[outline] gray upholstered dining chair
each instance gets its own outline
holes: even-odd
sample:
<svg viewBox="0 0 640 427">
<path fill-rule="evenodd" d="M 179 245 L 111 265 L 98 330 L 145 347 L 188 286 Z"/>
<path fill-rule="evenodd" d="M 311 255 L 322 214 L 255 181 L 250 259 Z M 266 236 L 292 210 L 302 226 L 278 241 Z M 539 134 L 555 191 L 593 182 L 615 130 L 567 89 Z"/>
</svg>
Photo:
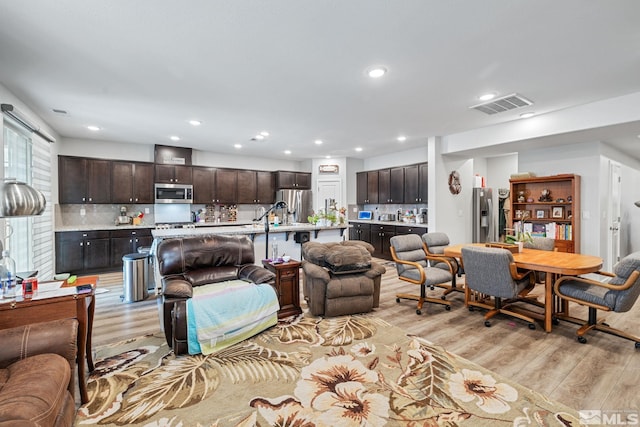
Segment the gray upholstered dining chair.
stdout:
<svg viewBox="0 0 640 427">
<path fill-rule="evenodd" d="M 492 323 L 488 320 L 500 313 L 527 321 L 530 329 L 535 329 L 534 318 L 535 313 L 520 307 L 515 307 L 514 303 L 520 300 L 535 284 L 534 271 L 519 271 L 516 266 L 511 252 L 505 249 L 479 246 L 466 246 L 461 249 L 465 270 L 465 302 L 471 312 L 474 307 L 484 308 L 489 310 L 485 315 L 485 326 L 490 327 Z M 490 302 L 493 296 L 493 303 Z"/>
<path fill-rule="evenodd" d="M 560 298 L 588 307 L 588 321 L 565 315 L 558 318 L 583 325 L 576 332 L 578 342 L 586 343 L 585 334 L 594 329 L 634 341 L 636 348 L 640 348 L 640 337 L 612 327 L 602 321 L 598 322 L 597 317 L 597 310 L 619 312 L 627 312 L 633 307 L 640 294 L 640 252 L 635 252 L 621 259 L 613 268 L 613 273 L 601 271 L 593 274 L 600 280 L 584 277 L 566 276 L 558 278 L 554 285 L 554 291 Z"/>
<path fill-rule="evenodd" d="M 535 249 L 539 250 L 552 251 L 557 251 L 557 248 L 555 248 L 555 239 L 551 238 L 543 237 L 539 237 L 535 236 L 537 237 L 532 237 L 532 241 L 525 241 L 523 245 L 524 248 Z M 536 281 L 539 283 L 544 283 L 546 279 L 546 272 L 536 272 Z"/>
<path fill-rule="evenodd" d="M 448 235 L 442 232 L 429 232 L 422 235 L 422 239 L 425 252 L 429 258 L 429 265 L 433 267 L 440 268 L 446 270 L 453 269 L 452 273 L 453 277 L 450 284 L 446 283 L 435 285 L 445 289 L 443 297 L 452 292 L 464 292 L 464 288 L 456 285 L 456 276 L 461 277 L 463 270 L 462 266 L 459 260 L 453 257 L 444 256 L 444 248 L 450 245 L 450 241 Z"/>
<path fill-rule="evenodd" d="M 450 282 L 453 278 L 453 269 L 452 265 L 448 271 L 441 268 L 431 267 L 428 264 L 428 258 L 425 254 L 421 237 L 416 234 L 401 235 L 390 237 L 390 247 L 392 258 L 395 263 L 399 279 L 420 286 L 420 295 L 410 294 L 396 294 L 396 300 L 398 303 L 402 299 L 418 300 L 416 312 L 419 316 L 424 303 L 427 302 L 445 305 L 445 310 L 450 310 L 450 303 L 442 298 L 432 298 L 426 296 L 426 287 L 432 287 L 443 283 Z M 441 261 L 447 263 L 447 259 Z"/>
</svg>

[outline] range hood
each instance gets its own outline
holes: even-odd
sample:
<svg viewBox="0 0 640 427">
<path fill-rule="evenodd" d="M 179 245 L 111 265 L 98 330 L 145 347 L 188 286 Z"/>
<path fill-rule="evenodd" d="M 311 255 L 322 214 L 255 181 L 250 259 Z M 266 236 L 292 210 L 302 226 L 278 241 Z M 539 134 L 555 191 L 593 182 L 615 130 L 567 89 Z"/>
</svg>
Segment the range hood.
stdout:
<svg viewBox="0 0 640 427">
<path fill-rule="evenodd" d="M 41 215 L 44 211 L 46 206 L 46 200 L 42 192 L 23 182 L 18 181 L 13 178 L 6 178 L 0 190 L 1 201 L 0 212 L 0 217 L 17 217 Z"/>
</svg>

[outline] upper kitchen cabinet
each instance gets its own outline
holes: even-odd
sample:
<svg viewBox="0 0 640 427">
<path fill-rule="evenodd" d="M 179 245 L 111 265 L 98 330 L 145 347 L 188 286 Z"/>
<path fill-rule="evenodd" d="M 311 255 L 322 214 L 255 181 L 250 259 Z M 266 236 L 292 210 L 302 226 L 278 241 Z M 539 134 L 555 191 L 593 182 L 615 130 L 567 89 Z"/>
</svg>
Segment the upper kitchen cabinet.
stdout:
<svg viewBox="0 0 640 427">
<path fill-rule="evenodd" d="M 404 167 L 404 203 L 427 203 L 428 199 L 428 167 L 427 163 L 423 163 L 419 164 Z"/>
<path fill-rule="evenodd" d="M 183 165 L 155 164 L 155 181 L 158 183 L 187 184 L 193 184 L 192 171 L 192 167 Z"/>
<path fill-rule="evenodd" d="M 149 204 L 154 203 L 154 165 L 150 163 L 118 161 L 111 161 L 111 168 L 112 181 L 111 192 L 111 199 L 112 203 L 140 203 Z"/>
<path fill-rule="evenodd" d="M 311 189 L 311 174 L 302 172 L 278 171 L 276 173 L 276 189 Z"/>
<path fill-rule="evenodd" d="M 110 161 L 88 158 L 65 156 L 58 156 L 59 180 L 59 201 L 61 204 L 102 203 L 111 203 L 111 168 Z"/>
<path fill-rule="evenodd" d="M 208 204 L 216 202 L 215 195 L 216 170 L 214 168 L 200 167 L 193 167 L 192 170 L 194 203 L 199 204 Z"/>
<path fill-rule="evenodd" d="M 395 167 L 397 168 L 384 169 L 378 170 L 378 203 L 404 203 L 404 167 Z"/>
<path fill-rule="evenodd" d="M 215 203 L 232 204 L 237 203 L 238 175 L 238 171 L 233 169 L 216 169 L 215 186 Z"/>
<path fill-rule="evenodd" d="M 247 170 L 237 170 L 237 185 L 238 190 L 237 199 L 237 203 L 242 204 L 252 204 L 256 203 L 263 204 L 272 204 L 275 198 L 275 190 L 274 186 L 275 180 L 274 175 L 270 172 Z"/>
<path fill-rule="evenodd" d="M 373 171 L 358 172 L 356 175 L 357 199 L 357 204 L 371 204 L 379 202 L 378 192 L 379 174 L 377 170 Z"/>
</svg>

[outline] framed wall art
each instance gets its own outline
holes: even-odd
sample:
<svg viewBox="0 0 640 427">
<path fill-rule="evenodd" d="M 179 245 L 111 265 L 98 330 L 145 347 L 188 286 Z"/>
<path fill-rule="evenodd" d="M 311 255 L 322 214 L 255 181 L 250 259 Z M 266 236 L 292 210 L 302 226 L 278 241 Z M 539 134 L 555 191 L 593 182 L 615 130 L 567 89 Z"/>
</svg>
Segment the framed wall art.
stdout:
<svg viewBox="0 0 640 427">
<path fill-rule="evenodd" d="M 552 208 L 552 212 L 551 217 L 554 218 L 563 219 L 564 217 L 564 207 L 560 206 L 555 206 L 553 207 Z"/>
</svg>

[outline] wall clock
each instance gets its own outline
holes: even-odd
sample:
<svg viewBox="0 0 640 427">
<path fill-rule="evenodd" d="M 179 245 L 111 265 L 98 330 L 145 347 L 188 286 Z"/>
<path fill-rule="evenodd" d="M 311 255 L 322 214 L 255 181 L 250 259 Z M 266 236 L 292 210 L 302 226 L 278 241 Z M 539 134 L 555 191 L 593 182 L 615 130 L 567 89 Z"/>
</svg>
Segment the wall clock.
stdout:
<svg viewBox="0 0 640 427">
<path fill-rule="evenodd" d="M 462 189 L 460 181 L 460 176 L 458 172 L 457 171 L 453 171 L 449 174 L 448 183 L 449 187 L 449 191 L 453 194 L 456 195 L 460 193 Z"/>
</svg>

